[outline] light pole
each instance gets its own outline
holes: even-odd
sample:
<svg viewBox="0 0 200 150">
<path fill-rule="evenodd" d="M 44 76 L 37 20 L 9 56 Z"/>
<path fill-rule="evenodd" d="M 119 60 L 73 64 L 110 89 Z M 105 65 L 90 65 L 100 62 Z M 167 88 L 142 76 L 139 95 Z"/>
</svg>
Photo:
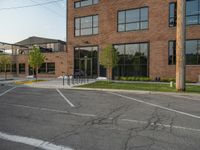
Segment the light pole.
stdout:
<svg viewBox="0 0 200 150">
<path fill-rule="evenodd" d="M 185 22 L 186 4 L 186 0 L 177 0 L 177 22 L 176 45 L 176 90 L 179 91 L 185 91 L 185 76 L 186 72 L 185 61 L 185 48 L 186 30 Z"/>
</svg>

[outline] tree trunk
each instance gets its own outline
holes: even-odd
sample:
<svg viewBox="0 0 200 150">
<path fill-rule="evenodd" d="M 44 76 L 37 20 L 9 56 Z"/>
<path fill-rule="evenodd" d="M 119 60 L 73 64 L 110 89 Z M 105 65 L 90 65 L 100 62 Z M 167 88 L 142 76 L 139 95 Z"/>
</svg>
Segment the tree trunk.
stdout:
<svg viewBox="0 0 200 150">
<path fill-rule="evenodd" d="M 36 68 L 36 82 L 38 79 L 38 68 Z"/>
<path fill-rule="evenodd" d="M 5 80 L 7 80 L 7 66 L 5 64 L 4 68 Z"/>
<path fill-rule="evenodd" d="M 185 57 L 185 43 L 186 31 L 185 22 L 186 4 L 186 0 L 177 0 L 177 28 L 176 51 L 176 87 L 177 91 L 185 91 Z"/>
</svg>

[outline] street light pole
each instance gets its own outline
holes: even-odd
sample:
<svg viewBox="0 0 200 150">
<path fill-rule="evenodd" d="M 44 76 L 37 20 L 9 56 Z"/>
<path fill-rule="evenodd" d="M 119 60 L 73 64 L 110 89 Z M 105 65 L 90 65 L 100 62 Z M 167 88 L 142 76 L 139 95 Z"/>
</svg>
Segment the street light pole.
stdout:
<svg viewBox="0 0 200 150">
<path fill-rule="evenodd" d="M 186 30 L 185 22 L 186 4 L 186 0 L 177 0 L 177 23 L 176 47 L 176 90 L 179 91 L 185 91 L 185 76 L 186 72 L 185 61 L 185 48 Z"/>
</svg>

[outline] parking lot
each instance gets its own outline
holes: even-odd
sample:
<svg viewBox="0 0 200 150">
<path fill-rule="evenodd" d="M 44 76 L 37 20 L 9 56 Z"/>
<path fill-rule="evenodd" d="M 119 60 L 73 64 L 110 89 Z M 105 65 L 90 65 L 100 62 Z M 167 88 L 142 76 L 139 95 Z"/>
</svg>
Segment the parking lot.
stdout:
<svg viewBox="0 0 200 150">
<path fill-rule="evenodd" d="M 137 93 L 126 92 L 94 91 L 78 90 L 56 89 L 45 89 L 24 87 L 6 86 L 0 86 L 0 150 L 38 150 L 42 149 L 49 150 L 200 150 L 200 95 L 183 95 L 139 92 Z"/>
</svg>

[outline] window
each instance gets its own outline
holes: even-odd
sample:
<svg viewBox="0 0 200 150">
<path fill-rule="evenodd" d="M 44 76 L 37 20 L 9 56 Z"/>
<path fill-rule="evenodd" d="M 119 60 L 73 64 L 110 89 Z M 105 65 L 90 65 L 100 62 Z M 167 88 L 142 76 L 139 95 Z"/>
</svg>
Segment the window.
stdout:
<svg viewBox="0 0 200 150">
<path fill-rule="evenodd" d="M 82 76 L 86 74 L 84 73 L 87 73 L 87 76 L 93 77 L 97 77 L 98 73 L 98 47 L 96 46 L 90 46 L 88 47 L 76 47 L 74 51 L 74 75 L 78 75 Z M 86 66 L 85 67 L 85 63 L 88 65 Z M 87 64 L 86 62 L 84 61 L 87 61 Z"/>
<path fill-rule="evenodd" d="M 16 64 L 12 64 L 12 73 L 17 73 L 17 68 Z"/>
<path fill-rule="evenodd" d="M 170 10 L 169 19 L 169 26 L 171 27 L 176 26 L 176 19 L 177 21 L 176 16 L 177 16 L 176 7 L 177 9 L 176 3 L 172 2 L 174 3 L 170 3 L 170 8 L 169 12 Z"/>
<path fill-rule="evenodd" d="M 200 40 L 187 40 L 186 43 L 186 64 L 189 65 L 200 65 Z M 169 44 L 169 65 L 175 65 L 176 63 L 176 42 L 174 41 L 170 41 Z"/>
<path fill-rule="evenodd" d="M 46 73 L 46 63 L 43 63 L 38 70 L 38 73 L 43 74 L 41 73 Z"/>
<path fill-rule="evenodd" d="M 55 63 L 47 63 L 47 73 L 50 74 L 55 74 Z"/>
<path fill-rule="evenodd" d="M 200 24 L 200 0 L 187 0 L 186 3 L 186 25 L 193 25 Z M 176 21 L 177 17 L 176 19 L 177 14 L 176 11 L 177 7 L 176 3 L 170 3 L 170 4 L 169 8 L 170 6 L 169 19 L 169 26 L 171 27 L 176 26 Z"/>
<path fill-rule="evenodd" d="M 83 7 L 91 5 L 98 4 L 99 2 L 99 0 L 80 0 L 82 1 L 78 1 L 74 3 L 74 7 L 77 8 Z"/>
<path fill-rule="evenodd" d="M 75 18 L 75 36 L 91 35 L 99 34 L 98 33 L 98 15 L 93 15 L 95 16 L 89 16 L 85 17 Z"/>
<path fill-rule="evenodd" d="M 119 59 L 117 67 L 114 68 L 114 76 L 118 76 L 116 77 L 123 76 L 148 76 L 148 43 L 138 43 L 136 44 L 126 44 L 114 45 L 114 46 L 117 50 L 118 55 Z"/>
<path fill-rule="evenodd" d="M 55 74 L 55 62 L 51 62 L 47 63 L 43 63 L 41 67 L 39 68 L 38 73 L 43 74 Z"/>
<path fill-rule="evenodd" d="M 148 7 L 143 8 L 135 9 L 120 11 L 118 13 L 118 30 L 119 32 L 132 31 L 137 30 L 148 29 Z"/>
<path fill-rule="evenodd" d="M 20 74 L 24 74 L 25 72 L 25 64 L 19 64 L 19 72 Z"/>
</svg>

